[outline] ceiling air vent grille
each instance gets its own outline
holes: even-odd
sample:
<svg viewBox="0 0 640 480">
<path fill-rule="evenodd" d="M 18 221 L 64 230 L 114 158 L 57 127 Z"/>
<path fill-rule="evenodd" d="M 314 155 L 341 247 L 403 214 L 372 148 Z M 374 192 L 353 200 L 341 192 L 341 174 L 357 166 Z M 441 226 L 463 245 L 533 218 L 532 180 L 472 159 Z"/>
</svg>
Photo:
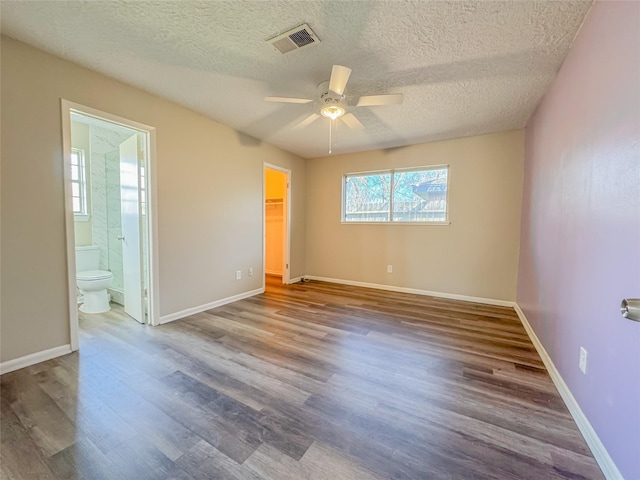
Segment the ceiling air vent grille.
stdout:
<svg viewBox="0 0 640 480">
<path fill-rule="evenodd" d="M 283 54 L 305 47 L 319 43 L 321 41 L 306 23 L 273 38 L 266 40 Z"/>
</svg>

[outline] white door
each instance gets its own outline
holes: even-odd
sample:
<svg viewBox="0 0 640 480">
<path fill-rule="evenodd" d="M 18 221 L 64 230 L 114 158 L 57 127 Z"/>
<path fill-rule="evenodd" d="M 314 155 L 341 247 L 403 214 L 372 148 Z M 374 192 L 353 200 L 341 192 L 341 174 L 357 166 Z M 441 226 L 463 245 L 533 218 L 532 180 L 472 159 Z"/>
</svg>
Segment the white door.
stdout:
<svg viewBox="0 0 640 480">
<path fill-rule="evenodd" d="M 137 135 L 134 135 L 119 145 L 120 155 L 121 209 L 124 292 L 124 306 L 125 312 L 139 322 L 144 324 L 143 299 L 142 258 L 140 234 L 141 227 L 140 216 L 140 180 L 138 156 L 138 146 Z"/>
</svg>

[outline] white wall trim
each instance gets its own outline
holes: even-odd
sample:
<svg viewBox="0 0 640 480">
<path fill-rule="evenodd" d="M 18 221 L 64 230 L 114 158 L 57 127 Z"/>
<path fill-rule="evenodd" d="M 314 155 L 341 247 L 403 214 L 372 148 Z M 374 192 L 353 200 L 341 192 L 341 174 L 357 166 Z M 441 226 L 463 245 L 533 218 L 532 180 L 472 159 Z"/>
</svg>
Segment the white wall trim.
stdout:
<svg viewBox="0 0 640 480">
<path fill-rule="evenodd" d="M 214 308 L 221 306 L 240 300 L 264 293 L 265 289 L 263 288 L 257 289 L 245 292 L 208 303 L 186 309 L 171 314 L 160 316 L 160 324 L 165 324 L 177 320 Z"/>
<path fill-rule="evenodd" d="M 369 288 L 422 295 L 457 300 L 479 303 L 498 306 L 512 307 L 515 305 L 513 301 L 509 301 L 478 297 L 423 290 L 396 286 L 379 284 L 332 278 L 310 275 L 304 275 L 303 278 L 307 279 L 347 285 Z"/>
<path fill-rule="evenodd" d="M 60 346 L 56 347 L 24 356 L 15 359 L 0 363 L 0 375 L 20 369 L 61 356 L 71 353 L 72 349 L 70 344 Z"/>
<path fill-rule="evenodd" d="M 76 271 L 75 248 L 75 224 L 72 203 L 70 154 L 71 156 L 71 119 L 70 115 L 73 104 L 64 99 L 61 99 L 61 112 L 62 134 L 64 189 L 65 215 L 65 234 L 67 269 L 67 283 L 68 287 L 67 296 L 69 300 L 69 314 L 70 336 L 69 340 L 72 351 L 78 350 L 79 346 L 79 324 L 77 302 L 77 286 Z"/>
<path fill-rule="evenodd" d="M 265 274 L 268 275 L 277 276 L 281 276 L 284 274 L 281 272 L 279 272 L 271 270 L 265 270 Z"/>
<path fill-rule="evenodd" d="M 290 278 L 288 284 L 298 283 L 302 281 L 305 277 L 301 276 L 293 278 Z"/>
<path fill-rule="evenodd" d="M 565 382 L 528 321 L 524 313 L 517 303 L 514 303 L 514 308 L 519 318 L 542 360 L 553 382 L 572 416 L 607 480 L 624 480 L 622 475 L 600 439 Z"/>
</svg>

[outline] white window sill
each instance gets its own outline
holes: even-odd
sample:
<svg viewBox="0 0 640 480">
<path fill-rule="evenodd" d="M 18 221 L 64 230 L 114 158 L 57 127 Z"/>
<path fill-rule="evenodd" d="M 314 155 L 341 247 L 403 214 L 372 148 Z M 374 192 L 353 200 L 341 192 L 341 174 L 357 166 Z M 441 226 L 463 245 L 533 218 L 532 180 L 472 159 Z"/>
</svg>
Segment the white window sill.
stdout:
<svg viewBox="0 0 640 480">
<path fill-rule="evenodd" d="M 74 221 L 82 222 L 86 222 L 90 220 L 90 215 L 88 215 L 74 214 Z"/>
<path fill-rule="evenodd" d="M 341 224 L 346 225 L 400 225 L 423 226 L 448 226 L 452 223 L 450 221 L 444 222 L 368 222 L 346 221 L 341 221 Z"/>
</svg>

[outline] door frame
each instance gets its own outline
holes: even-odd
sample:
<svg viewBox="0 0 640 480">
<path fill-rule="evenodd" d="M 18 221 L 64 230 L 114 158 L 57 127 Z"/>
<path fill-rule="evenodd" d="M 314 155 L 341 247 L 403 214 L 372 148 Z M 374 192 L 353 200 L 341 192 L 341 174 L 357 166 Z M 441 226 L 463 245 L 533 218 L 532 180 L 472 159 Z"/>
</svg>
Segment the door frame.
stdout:
<svg viewBox="0 0 640 480">
<path fill-rule="evenodd" d="M 156 154 L 156 128 L 119 116 L 61 98 L 61 108 L 64 186 L 65 206 L 65 236 L 66 248 L 70 333 L 70 341 L 72 352 L 79 349 L 79 331 L 78 322 L 76 269 L 75 250 L 75 228 L 71 194 L 71 169 L 70 165 L 71 151 L 71 115 L 72 111 L 88 116 L 97 118 L 145 133 L 147 143 L 146 148 L 147 154 L 145 174 L 147 185 L 147 220 L 146 224 L 148 245 L 146 258 L 148 269 L 149 286 L 147 284 L 149 309 L 148 316 L 148 325 L 159 325 L 159 280 L 158 267 L 159 263 L 158 246 L 157 195 Z"/>
<path fill-rule="evenodd" d="M 266 169 L 278 171 L 285 174 L 285 198 L 283 198 L 283 218 L 286 223 L 285 228 L 285 233 L 283 236 L 283 254 L 282 277 L 282 284 L 290 284 L 290 247 L 291 225 L 291 170 L 272 164 L 263 162 L 263 193 L 262 197 L 263 219 L 263 232 L 262 236 L 263 242 L 263 266 L 262 270 L 263 274 L 263 290 L 266 285 L 265 277 L 266 273 Z"/>
</svg>

